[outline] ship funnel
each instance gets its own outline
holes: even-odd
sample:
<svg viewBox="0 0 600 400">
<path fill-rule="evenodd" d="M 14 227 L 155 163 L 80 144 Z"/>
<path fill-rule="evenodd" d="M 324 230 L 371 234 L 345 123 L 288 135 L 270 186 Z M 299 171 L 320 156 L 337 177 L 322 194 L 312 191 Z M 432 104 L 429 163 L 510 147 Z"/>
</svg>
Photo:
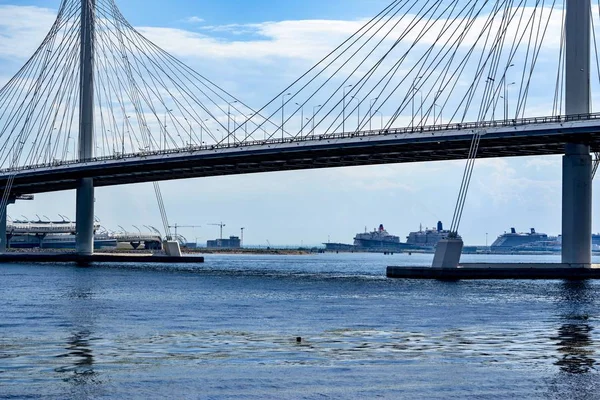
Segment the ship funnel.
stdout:
<svg viewBox="0 0 600 400">
<path fill-rule="evenodd" d="M 511 233 L 514 234 L 516 233 L 516 230 L 513 226 L 511 229 Z"/>
<path fill-rule="evenodd" d="M 441 221 L 438 221 L 437 226 L 437 231 L 439 232 L 443 231 L 443 225 Z"/>
<path fill-rule="evenodd" d="M 380 232 L 383 232 L 384 231 L 384 227 L 383 224 L 380 224 L 379 229 Z"/>
<path fill-rule="evenodd" d="M 531 228 L 531 234 L 535 234 L 536 232 L 535 233 L 535 228 Z"/>
</svg>

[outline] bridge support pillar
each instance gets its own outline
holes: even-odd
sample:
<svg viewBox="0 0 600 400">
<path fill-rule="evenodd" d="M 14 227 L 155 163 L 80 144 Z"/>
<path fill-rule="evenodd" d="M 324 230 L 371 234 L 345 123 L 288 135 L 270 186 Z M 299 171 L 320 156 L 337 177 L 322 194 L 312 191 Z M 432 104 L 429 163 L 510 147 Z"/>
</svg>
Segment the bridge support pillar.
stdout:
<svg viewBox="0 0 600 400">
<path fill-rule="evenodd" d="M 591 267 L 591 241 L 592 219 L 592 161 L 589 151 L 589 146 L 578 144 L 568 144 L 566 150 L 566 154 L 563 158 L 562 225 L 562 262 L 577 267 Z"/>
<path fill-rule="evenodd" d="M 4 209 L 0 211 L 0 216 L 1 214 L 0 221 L 0 253 L 5 253 L 7 249 L 8 245 L 7 226 L 7 207 L 4 207 Z"/>
<path fill-rule="evenodd" d="M 94 142 L 93 130 L 94 124 L 94 64 L 95 30 L 96 0 L 81 0 L 80 55 L 80 84 L 79 161 L 85 161 L 93 158 Z M 78 181 L 76 199 L 76 250 L 78 255 L 92 255 L 94 248 L 94 187 L 92 178 L 83 178 Z"/>
<path fill-rule="evenodd" d="M 565 148 L 565 155 L 563 159 L 562 206 L 562 262 L 575 267 L 591 266 L 591 229 L 592 207 L 592 165 L 589 146 L 584 143 L 568 143 Z M 590 114 L 590 76 L 591 0 L 567 0 L 566 5 L 565 32 L 566 49 L 565 66 L 565 106 L 567 118 L 580 114 Z"/>
<path fill-rule="evenodd" d="M 9 238 L 7 234 L 7 213 L 8 205 L 16 203 L 16 198 L 10 197 L 7 203 L 0 211 L 0 253 L 5 253 L 8 248 L 8 242 Z M 2 204 L 0 204 L 0 207 L 2 207 Z"/>
<path fill-rule="evenodd" d="M 462 239 L 454 238 L 447 238 L 439 241 L 436 247 L 432 268 L 438 268 L 447 269 L 458 268 L 463 247 L 463 243 Z"/>
<path fill-rule="evenodd" d="M 7 210 L 8 206 L 11 202 L 10 200 L 0 211 L 0 253 L 5 253 L 8 247 L 7 224 Z M 2 207 L 1 203 L 0 207 Z"/>
<path fill-rule="evenodd" d="M 94 187 L 92 178 L 84 178 L 79 181 L 77 190 L 76 201 L 76 250 L 78 255 L 92 255 L 94 250 Z"/>
<path fill-rule="evenodd" d="M 174 241 L 164 240 L 163 245 L 164 249 L 167 256 L 176 257 L 182 257 L 180 246 L 178 241 Z"/>
</svg>

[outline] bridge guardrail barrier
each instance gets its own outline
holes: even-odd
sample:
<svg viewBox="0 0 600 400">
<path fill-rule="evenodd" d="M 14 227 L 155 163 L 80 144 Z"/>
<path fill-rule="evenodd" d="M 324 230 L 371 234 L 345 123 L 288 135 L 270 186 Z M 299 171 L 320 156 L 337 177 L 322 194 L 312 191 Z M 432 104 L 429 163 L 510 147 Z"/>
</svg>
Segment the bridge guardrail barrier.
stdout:
<svg viewBox="0 0 600 400">
<path fill-rule="evenodd" d="M 99 157 L 83 160 L 70 160 L 66 161 L 54 160 L 47 163 L 11 168 L 0 169 L 0 173 L 13 173 L 27 170 L 83 164 L 90 162 L 112 161 L 131 158 L 178 154 L 209 150 L 217 150 L 264 145 L 273 145 L 316 140 L 326 140 L 343 139 L 357 137 L 369 137 L 393 134 L 405 134 L 461 130 L 518 126 L 531 124 L 554 123 L 579 121 L 596 120 L 600 119 L 600 113 L 592 113 L 561 116 L 532 117 L 517 119 L 474 122 L 464 122 L 449 124 L 439 124 L 420 127 L 409 127 L 374 130 L 355 132 L 357 131 L 319 135 L 310 135 L 280 139 L 273 139 L 238 142 L 233 144 L 221 143 L 177 149 L 158 150 Z"/>
</svg>

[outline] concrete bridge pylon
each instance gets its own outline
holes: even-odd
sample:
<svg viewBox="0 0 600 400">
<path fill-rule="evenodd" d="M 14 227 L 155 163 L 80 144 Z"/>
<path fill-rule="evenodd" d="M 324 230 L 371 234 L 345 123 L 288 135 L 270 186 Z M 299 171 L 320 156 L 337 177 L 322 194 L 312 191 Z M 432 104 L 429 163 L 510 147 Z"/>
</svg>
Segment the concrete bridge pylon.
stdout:
<svg viewBox="0 0 600 400">
<path fill-rule="evenodd" d="M 79 146 L 79 159 L 83 161 L 92 159 L 94 147 L 93 133 L 94 121 L 94 53 L 96 0 L 81 0 L 80 49 L 80 99 Z M 76 241 L 76 250 L 78 255 L 92 255 L 94 248 L 94 184 L 92 178 L 83 178 L 78 181 L 76 199 L 76 224 L 77 228 Z"/>
<path fill-rule="evenodd" d="M 566 143 L 563 161 L 562 194 L 562 263 L 575 267 L 591 267 L 592 197 L 592 161 L 589 145 L 581 142 Z M 566 51 L 565 62 L 565 104 L 567 116 L 586 114 L 590 114 L 590 69 L 591 4 L 591 0 L 567 0 L 566 5 L 565 32 L 565 47 Z"/>
</svg>

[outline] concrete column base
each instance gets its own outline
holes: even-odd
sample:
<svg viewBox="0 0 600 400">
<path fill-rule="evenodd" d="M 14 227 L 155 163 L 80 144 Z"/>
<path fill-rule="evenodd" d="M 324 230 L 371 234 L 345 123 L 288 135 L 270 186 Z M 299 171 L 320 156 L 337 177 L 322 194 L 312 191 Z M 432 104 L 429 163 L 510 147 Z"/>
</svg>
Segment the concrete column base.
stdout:
<svg viewBox="0 0 600 400">
<path fill-rule="evenodd" d="M 94 187 L 92 178 L 84 178 L 79 180 L 76 192 L 76 251 L 78 255 L 92 255 L 94 251 Z"/>
<path fill-rule="evenodd" d="M 567 153 L 563 158 L 563 183 L 562 232 L 562 263 L 576 265 L 591 265 L 592 201 L 592 161 L 589 151 L 589 145 L 569 144 L 566 148 Z"/>
<path fill-rule="evenodd" d="M 463 243 L 462 239 L 449 239 L 441 239 L 437 244 L 432 267 L 435 268 L 458 268 L 463 247 Z"/>
<path fill-rule="evenodd" d="M 182 257 L 182 255 L 180 247 L 179 242 L 175 241 L 164 241 L 163 243 L 163 247 L 167 256 L 176 257 Z"/>
<path fill-rule="evenodd" d="M 10 197 L 5 208 L 2 210 L 0 212 L 3 215 L 0 219 L 0 253 L 4 253 L 7 252 L 8 246 L 9 236 L 7 230 L 7 209 L 9 204 L 15 204 L 16 198 Z M 0 198 L 2 197 L 0 193 Z"/>
<path fill-rule="evenodd" d="M 7 224 L 7 207 L 6 207 L 2 210 L 0 210 L 1 217 L 0 218 L 0 253 L 4 253 L 6 252 L 8 247 Z"/>
</svg>

